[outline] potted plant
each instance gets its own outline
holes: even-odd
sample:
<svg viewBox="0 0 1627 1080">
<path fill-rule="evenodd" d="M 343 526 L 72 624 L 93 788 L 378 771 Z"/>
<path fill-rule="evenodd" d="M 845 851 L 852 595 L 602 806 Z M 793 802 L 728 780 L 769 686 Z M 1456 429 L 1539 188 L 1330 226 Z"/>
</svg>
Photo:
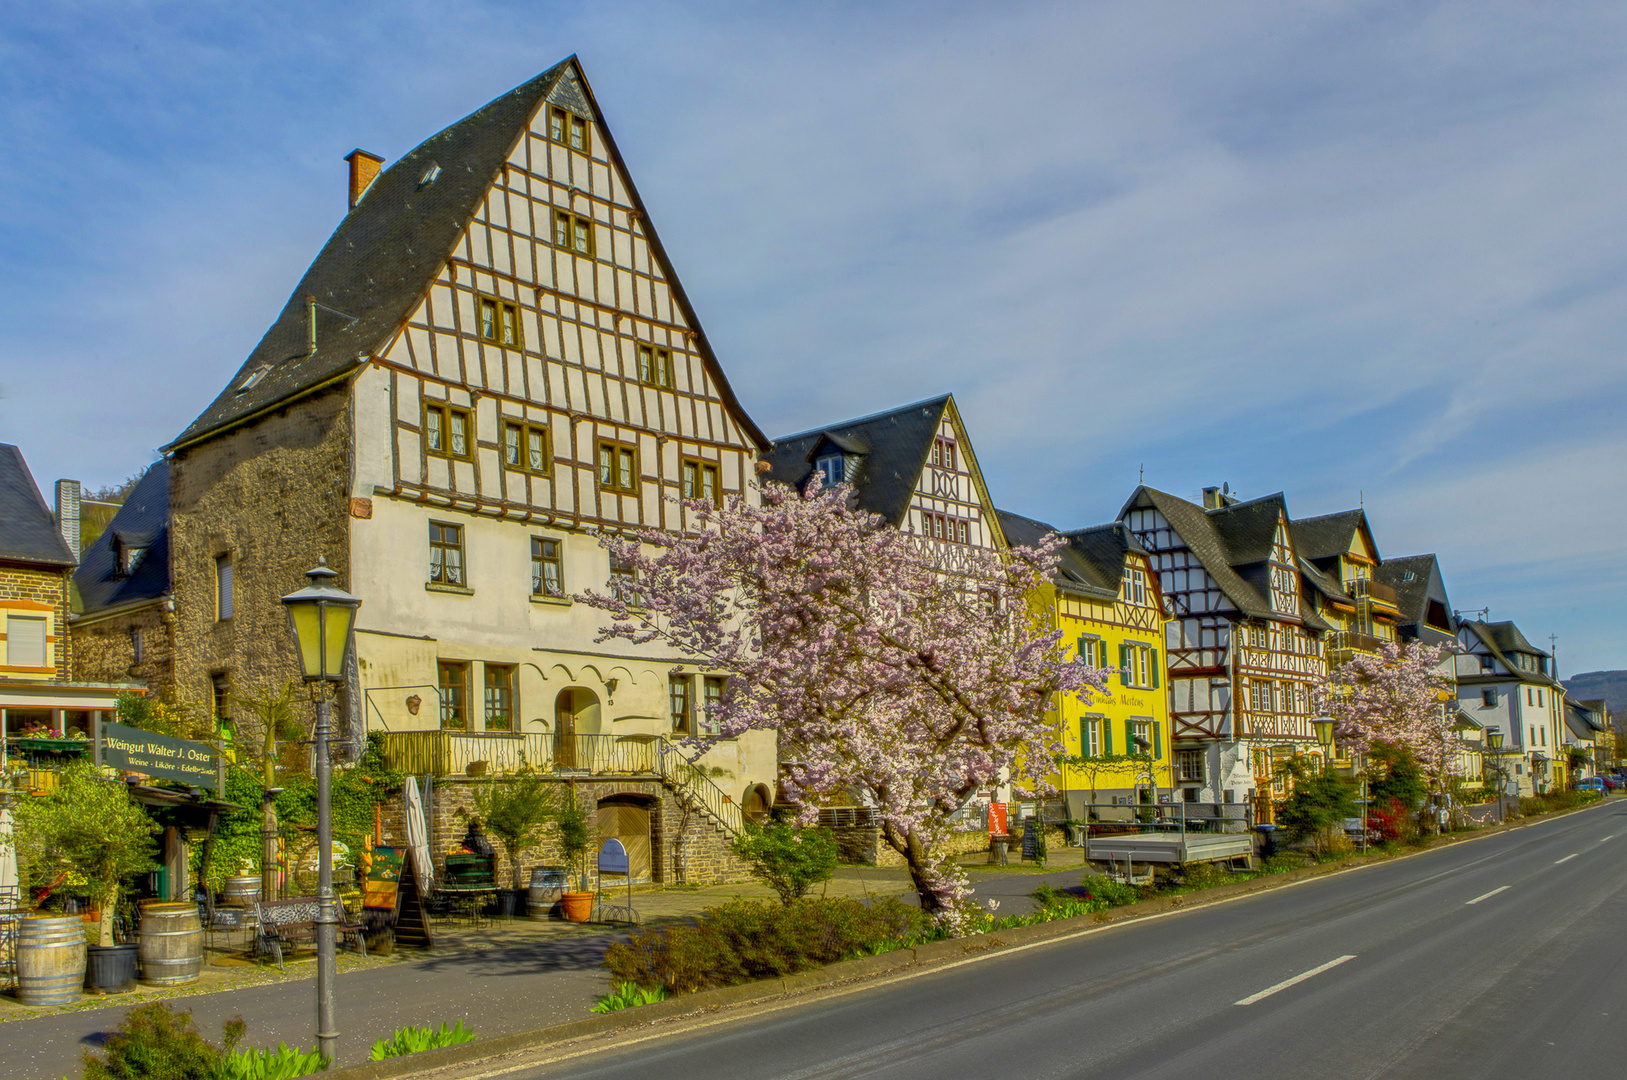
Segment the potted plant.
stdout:
<svg viewBox="0 0 1627 1080">
<path fill-rule="evenodd" d="M 586 866 L 586 855 L 592 845 L 593 831 L 587 814 L 579 807 L 572 791 L 562 801 L 554 817 L 562 852 L 571 873 L 571 884 L 575 887 L 564 892 L 560 900 L 566 917 L 569 921 L 586 922 L 590 919 L 595 892 L 591 889 Z"/>
<path fill-rule="evenodd" d="M 131 797 L 125 784 L 105 778 L 87 763 L 62 768 L 56 789 L 44 798 L 26 800 L 17 808 L 15 832 L 17 853 L 30 883 L 49 884 L 70 873 L 82 880 L 99 917 L 96 922 L 95 943 L 89 946 L 86 985 L 102 989 L 116 989 L 134 980 L 136 951 L 135 943 L 114 944 L 113 925 L 123 880 L 154 868 L 152 837 L 159 827 Z"/>
<path fill-rule="evenodd" d="M 475 786 L 472 802 L 476 813 L 487 829 L 501 844 L 510 864 L 513 888 L 497 890 L 498 915 L 515 915 L 524 896 L 520 860 L 525 851 L 536 845 L 548 823 L 557 817 L 556 788 L 539 773 L 528 769 L 507 778 L 497 779 Z"/>
</svg>

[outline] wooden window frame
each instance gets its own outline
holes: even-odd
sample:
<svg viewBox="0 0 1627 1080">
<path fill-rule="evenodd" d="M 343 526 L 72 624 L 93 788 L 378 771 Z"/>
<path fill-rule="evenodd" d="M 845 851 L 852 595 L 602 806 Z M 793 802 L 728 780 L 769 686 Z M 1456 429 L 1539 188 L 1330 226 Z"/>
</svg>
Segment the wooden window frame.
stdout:
<svg viewBox="0 0 1627 1080">
<path fill-rule="evenodd" d="M 600 490 L 628 495 L 638 495 L 641 476 L 638 446 L 609 440 L 599 440 L 597 447 L 596 472 Z M 624 487 L 620 482 L 623 471 L 624 455 L 631 455 L 630 483 Z M 609 475 L 606 475 L 605 456 L 607 452 L 611 455 Z"/>
<path fill-rule="evenodd" d="M 592 136 L 592 128 L 587 119 L 561 107 L 553 106 L 550 111 L 549 124 L 549 140 L 591 158 Z M 580 146 L 573 143 L 573 135 L 580 133 Z"/>
<path fill-rule="evenodd" d="M 532 565 L 533 569 L 532 596 L 550 599 L 565 599 L 563 564 L 563 541 L 556 537 L 532 536 Z M 546 587 L 546 568 L 550 564 L 556 566 L 558 571 L 559 592 L 549 592 Z M 551 558 L 547 555 L 544 545 L 553 544 L 555 553 Z"/>
<path fill-rule="evenodd" d="M 438 709 L 440 730 L 470 732 L 468 694 L 470 665 L 469 661 L 437 659 L 437 688 L 439 692 L 439 705 Z M 448 682 L 445 675 L 450 671 L 456 671 L 460 677 L 455 685 Z"/>
<path fill-rule="evenodd" d="M 230 671 L 218 670 L 210 673 L 210 680 L 212 720 L 231 722 L 230 704 L 231 698 L 231 686 Z"/>
<path fill-rule="evenodd" d="M 504 419 L 502 427 L 502 443 L 500 449 L 504 468 L 540 476 L 551 476 L 553 456 L 551 441 L 551 430 L 548 425 L 518 420 Z M 541 466 L 534 467 L 530 460 L 530 439 L 533 434 L 540 434 L 542 442 Z M 511 433 L 515 436 L 514 445 L 518 461 L 510 461 L 509 454 Z"/>
<path fill-rule="evenodd" d="M 641 341 L 637 346 L 637 360 L 639 381 L 645 385 L 663 389 L 675 389 L 675 372 L 670 347 Z"/>
<path fill-rule="evenodd" d="M 476 334 L 483 341 L 505 348 L 524 350 L 524 336 L 518 303 L 487 294 L 476 294 Z M 503 341 L 503 317 L 506 313 L 512 319 L 513 341 Z M 487 334 L 486 312 L 489 307 L 492 311 L 491 333 Z"/>
<path fill-rule="evenodd" d="M 483 667 L 483 692 L 482 707 L 483 729 L 487 731 L 511 732 L 515 731 L 514 720 L 518 712 L 517 689 L 517 665 L 485 663 Z M 494 694 L 506 696 L 506 702 L 499 710 L 505 713 L 499 720 L 500 726 L 494 726 Z M 494 685 L 494 674 L 506 676 L 502 681 Z"/>
<path fill-rule="evenodd" d="M 592 259 L 596 258 L 596 243 L 594 223 L 592 219 L 563 209 L 554 209 L 554 223 L 553 246 L 557 249 L 578 257 Z M 577 244 L 577 231 L 585 230 L 585 249 Z M 562 239 L 561 228 L 562 224 L 564 226 Z"/>
<path fill-rule="evenodd" d="M 638 579 L 636 566 L 619 562 L 612 554 L 609 565 L 610 574 L 607 583 L 611 595 L 625 602 L 632 607 L 642 607 L 642 601 L 638 589 Z"/>
<path fill-rule="evenodd" d="M 670 733 L 688 736 L 695 734 L 694 698 L 692 680 L 688 675 L 669 675 L 669 711 L 671 723 Z"/>
<path fill-rule="evenodd" d="M 423 441 L 426 455 L 455 460 L 472 460 L 474 452 L 474 427 L 472 410 L 446 402 L 426 402 L 424 406 L 423 425 Z M 464 439 L 464 451 L 460 453 L 452 449 L 452 422 L 454 418 L 462 420 Z M 430 420 L 433 413 L 438 419 L 442 447 L 438 449 L 432 446 L 430 440 Z"/>
<path fill-rule="evenodd" d="M 934 442 L 931 453 L 930 462 L 933 466 L 951 472 L 957 472 L 956 457 L 957 459 L 955 440 L 939 437 Z"/>
<path fill-rule="evenodd" d="M 712 717 L 713 704 L 721 700 L 727 681 L 726 677 L 708 675 L 702 677 L 701 712 L 697 720 L 697 733 L 716 737 L 721 734 L 720 724 Z"/>
<path fill-rule="evenodd" d="M 680 494 L 683 499 L 705 501 L 720 509 L 723 504 L 720 469 L 718 463 L 696 458 L 683 458 L 680 463 Z M 712 491 L 709 498 L 706 493 L 706 480 L 710 476 Z"/>
<path fill-rule="evenodd" d="M 465 529 L 461 523 L 445 522 L 431 519 L 428 523 L 429 527 L 430 564 L 428 584 L 450 588 L 468 588 L 468 572 Z M 444 553 L 454 551 L 457 555 L 457 580 L 448 580 L 446 567 L 448 563 Z M 457 542 L 449 543 L 444 538 L 437 540 L 436 529 L 445 530 L 455 530 Z M 442 552 L 439 572 L 435 556 L 437 552 Z"/>
</svg>

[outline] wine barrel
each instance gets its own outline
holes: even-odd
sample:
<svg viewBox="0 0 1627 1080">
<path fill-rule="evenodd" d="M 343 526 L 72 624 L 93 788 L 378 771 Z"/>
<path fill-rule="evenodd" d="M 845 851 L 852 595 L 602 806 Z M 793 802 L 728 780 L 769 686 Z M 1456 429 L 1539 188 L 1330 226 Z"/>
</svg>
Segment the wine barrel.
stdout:
<svg viewBox="0 0 1627 1080">
<path fill-rule="evenodd" d="M 37 1006 L 69 1004 L 78 1000 L 85 979 L 86 959 L 85 923 L 78 914 L 66 916 L 30 916 L 22 919 L 17 952 L 17 997 L 23 1004 Z"/>
<path fill-rule="evenodd" d="M 554 908 L 559 902 L 567 881 L 564 868 L 550 867 L 535 868 L 531 874 L 527 905 L 529 917 L 535 920 L 544 921 L 550 919 Z"/>
<path fill-rule="evenodd" d="M 246 908 L 251 907 L 260 899 L 261 879 L 259 875 L 227 877 L 222 899 L 223 906 L 242 907 Z"/>
<path fill-rule="evenodd" d="M 150 984 L 169 985 L 184 983 L 197 979 L 201 972 L 203 956 L 203 934 L 196 904 L 188 902 L 154 903 L 143 904 L 140 929 L 139 950 L 143 981 Z"/>
</svg>

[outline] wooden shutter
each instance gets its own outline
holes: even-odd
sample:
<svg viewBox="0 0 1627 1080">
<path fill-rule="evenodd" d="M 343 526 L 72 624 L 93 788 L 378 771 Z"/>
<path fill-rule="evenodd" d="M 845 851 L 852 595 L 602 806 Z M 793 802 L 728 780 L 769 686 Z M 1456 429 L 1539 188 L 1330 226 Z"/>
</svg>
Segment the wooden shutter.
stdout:
<svg viewBox="0 0 1627 1080">
<path fill-rule="evenodd" d="M 1149 664 L 1150 684 L 1151 688 L 1156 689 L 1160 687 L 1158 650 L 1154 649 L 1149 649 Z"/>
<path fill-rule="evenodd" d="M 1109 720 L 1101 719 L 1101 729 L 1103 741 L 1102 752 L 1104 756 L 1111 756 L 1114 752 L 1112 742 L 1112 726 Z"/>
<path fill-rule="evenodd" d="M 1161 731 L 1161 723 L 1155 718 L 1151 725 L 1153 748 L 1153 755 L 1155 759 L 1162 759 Z"/>
<path fill-rule="evenodd" d="M 1140 751 L 1135 742 L 1135 721 L 1127 718 L 1124 722 L 1125 726 L 1126 746 L 1125 752 L 1128 754 L 1138 754 Z"/>
<path fill-rule="evenodd" d="M 1122 643 L 1119 648 L 1120 685 L 1127 686 L 1131 685 L 1131 673 L 1130 646 Z"/>
</svg>

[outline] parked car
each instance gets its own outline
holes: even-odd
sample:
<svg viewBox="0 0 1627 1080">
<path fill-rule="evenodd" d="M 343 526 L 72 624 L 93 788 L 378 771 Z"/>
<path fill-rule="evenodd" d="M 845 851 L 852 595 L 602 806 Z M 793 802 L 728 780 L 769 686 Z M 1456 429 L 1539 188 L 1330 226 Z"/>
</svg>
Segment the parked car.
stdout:
<svg viewBox="0 0 1627 1080">
<path fill-rule="evenodd" d="M 1621 781 L 1616 778 L 1607 776 L 1601 777 L 1606 787 L 1607 791 L 1613 792 L 1621 788 Z"/>
<path fill-rule="evenodd" d="M 1581 780 L 1574 786 L 1577 791 L 1595 791 L 1602 795 L 1607 793 L 1609 789 L 1602 777 L 1595 776 Z"/>
</svg>

